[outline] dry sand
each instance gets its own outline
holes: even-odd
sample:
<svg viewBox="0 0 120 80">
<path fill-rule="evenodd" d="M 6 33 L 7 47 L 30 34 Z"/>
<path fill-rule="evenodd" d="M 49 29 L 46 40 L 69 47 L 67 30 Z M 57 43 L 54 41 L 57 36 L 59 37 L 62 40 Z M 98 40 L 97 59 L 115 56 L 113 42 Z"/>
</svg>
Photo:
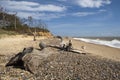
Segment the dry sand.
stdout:
<svg viewBox="0 0 120 80">
<path fill-rule="evenodd" d="M 33 41 L 33 36 L 29 36 L 17 35 L 18 36 L 7 37 L 9 38 L 4 38 L 0 39 L 0 55 L 11 55 L 16 54 L 22 50 L 23 50 L 23 48 L 27 47 L 31 47 L 31 46 L 35 48 L 39 48 L 39 47 L 38 45 L 41 39 L 45 39 L 45 37 L 40 37 L 38 38 L 37 36 L 37 41 Z M 94 44 L 88 43 L 82 41 L 76 40 L 72 40 L 73 46 L 73 48 L 80 50 L 83 52 L 92 53 L 93 57 L 95 55 L 102 56 L 100 57 L 111 59 L 116 61 L 120 61 L 120 49 L 116 48 L 114 48 L 106 46 Z M 82 49 L 82 46 L 86 47 L 84 48 L 86 49 Z M 68 39 L 64 39 L 67 40 L 68 42 Z"/>
<path fill-rule="evenodd" d="M 6 38 L 8 37 L 2 38 L 0 40 L 0 55 L 10 55 L 17 54 L 19 52 L 23 50 L 23 48 L 28 47 L 30 47 L 39 48 L 38 44 L 39 45 L 40 40 L 45 39 L 45 37 L 37 37 L 37 41 L 33 41 L 33 36 L 29 36 L 19 35 L 15 35 L 17 36 L 13 36 Z"/>
</svg>

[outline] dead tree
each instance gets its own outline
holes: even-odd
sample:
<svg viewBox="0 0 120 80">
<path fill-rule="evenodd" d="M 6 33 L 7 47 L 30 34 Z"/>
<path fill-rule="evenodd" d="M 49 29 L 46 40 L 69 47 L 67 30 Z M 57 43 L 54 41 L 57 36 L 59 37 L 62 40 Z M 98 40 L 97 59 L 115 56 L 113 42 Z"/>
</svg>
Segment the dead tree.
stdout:
<svg viewBox="0 0 120 80">
<path fill-rule="evenodd" d="M 15 19 L 14 20 L 14 25 L 15 31 L 17 29 L 16 24 L 17 24 L 16 21 L 16 17 L 17 13 L 16 11 L 13 15 Z"/>
<path fill-rule="evenodd" d="M 36 41 L 36 27 L 33 33 L 32 30 L 29 28 L 29 32 L 32 33 L 33 37 L 33 41 Z M 33 24 L 33 20 L 32 16 L 28 16 L 29 27 L 33 27 L 32 26 Z"/>
<path fill-rule="evenodd" d="M 5 15 L 6 9 L 2 7 L 0 7 L 0 11 L 2 14 L 2 28 L 5 28 Z"/>
</svg>

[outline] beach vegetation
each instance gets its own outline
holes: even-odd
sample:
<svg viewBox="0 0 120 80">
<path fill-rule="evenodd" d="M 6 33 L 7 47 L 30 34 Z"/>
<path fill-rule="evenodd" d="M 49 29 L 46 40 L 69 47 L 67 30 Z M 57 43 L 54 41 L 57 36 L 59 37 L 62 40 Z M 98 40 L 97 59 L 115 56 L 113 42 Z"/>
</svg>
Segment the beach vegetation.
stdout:
<svg viewBox="0 0 120 80">
<path fill-rule="evenodd" d="M 1 30 L 0 34 L 2 34 L 2 32 L 9 33 L 10 32 L 22 34 L 31 34 L 31 35 L 35 32 L 50 32 L 47 28 L 46 24 L 41 21 L 38 21 L 34 20 L 31 16 L 31 19 L 28 15 L 28 19 L 23 19 L 25 18 L 22 19 L 18 17 L 17 16 L 17 12 L 13 12 L 12 14 L 3 7 L 0 6 L 0 30 Z M 37 21 L 37 25 L 33 25 L 36 24 Z M 6 32 L 7 31 L 9 32 Z"/>
</svg>

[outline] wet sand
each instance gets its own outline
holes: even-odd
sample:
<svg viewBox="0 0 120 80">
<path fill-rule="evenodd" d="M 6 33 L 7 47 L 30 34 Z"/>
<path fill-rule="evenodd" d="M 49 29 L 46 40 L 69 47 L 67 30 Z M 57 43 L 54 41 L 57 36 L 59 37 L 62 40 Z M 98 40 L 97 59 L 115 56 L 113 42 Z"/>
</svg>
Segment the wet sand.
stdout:
<svg viewBox="0 0 120 80">
<path fill-rule="evenodd" d="M 97 55 L 102 57 L 105 58 L 111 59 L 116 61 L 120 61 L 120 49 L 119 48 L 115 48 L 103 45 L 99 45 L 90 43 L 88 43 L 81 41 L 77 40 L 73 40 L 73 45 L 75 49 L 78 49 L 84 51 L 88 53 L 91 53 L 93 55 Z M 84 48 L 86 49 L 82 49 L 82 46 L 86 47 Z"/>
</svg>

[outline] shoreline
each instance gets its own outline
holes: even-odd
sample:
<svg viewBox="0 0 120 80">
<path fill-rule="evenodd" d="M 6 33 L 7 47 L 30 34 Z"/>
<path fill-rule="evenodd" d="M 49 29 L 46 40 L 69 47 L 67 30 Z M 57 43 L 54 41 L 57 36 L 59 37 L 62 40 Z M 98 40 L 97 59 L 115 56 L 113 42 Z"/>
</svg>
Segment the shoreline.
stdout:
<svg viewBox="0 0 120 80">
<path fill-rule="evenodd" d="M 82 50 L 82 48 L 80 47 L 85 46 L 86 48 L 84 51 L 88 53 L 90 53 L 94 56 L 95 55 L 105 58 L 117 61 L 120 61 L 120 49 L 118 48 L 116 48 L 104 45 L 95 44 L 91 43 L 78 40 L 72 39 L 73 41 L 73 45 L 76 45 L 74 47 L 79 50 Z"/>
<path fill-rule="evenodd" d="M 100 38 L 93 38 L 95 39 L 91 38 L 72 38 L 78 40 L 79 40 L 84 42 L 96 44 L 100 45 L 104 45 L 110 47 L 116 48 L 120 49 L 120 40 L 115 38 L 112 38 L 111 36 L 111 40 L 108 38 L 104 39 Z"/>
</svg>

